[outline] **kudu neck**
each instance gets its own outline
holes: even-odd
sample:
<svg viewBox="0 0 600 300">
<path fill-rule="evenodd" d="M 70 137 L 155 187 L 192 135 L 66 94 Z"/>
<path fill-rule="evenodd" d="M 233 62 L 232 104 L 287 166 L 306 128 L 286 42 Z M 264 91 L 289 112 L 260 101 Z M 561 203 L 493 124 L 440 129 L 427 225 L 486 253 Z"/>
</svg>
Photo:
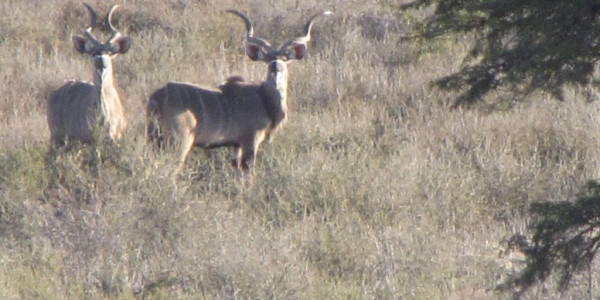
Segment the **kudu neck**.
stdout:
<svg viewBox="0 0 600 300">
<path fill-rule="evenodd" d="M 95 67 L 94 76 L 94 84 L 102 90 L 109 88 L 113 88 L 113 74 L 112 59 L 107 54 L 102 56 L 98 56 L 94 57 L 94 63 Z"/>
<path fill-rule="evenodd" d="M 121 101 L 114 84 L 113 70 L 111 57 L 107 55 L 94 57 L 95 68 L 94 77 L 94 83 L 99 103 L 100 115 L 104 123 L 108 130 L 108 134 L 112 139 L 116 139 L 120 138 L 122 130 L 126 125 L 126 121 Z"/>
<path fill-rule="evenodd" d="M 94 57 L 95 70 L 94 73 L 94 85 L 102 107 L 103 115 L 110 115 L 112 111 L 120 107 L 120 101 L 119 96 L 115 88 L 111 56 L 107 55 L 103 55 Z"/>
<path fill-rule="evenodd" d="M 277 90 L 281 97 L 281 101 L 285 104 L 287 96 L 288 73 L 286 63 L 280 60 L 275 60 L 269 63 L 266 81 L 268 85 Z"/>
</svg>

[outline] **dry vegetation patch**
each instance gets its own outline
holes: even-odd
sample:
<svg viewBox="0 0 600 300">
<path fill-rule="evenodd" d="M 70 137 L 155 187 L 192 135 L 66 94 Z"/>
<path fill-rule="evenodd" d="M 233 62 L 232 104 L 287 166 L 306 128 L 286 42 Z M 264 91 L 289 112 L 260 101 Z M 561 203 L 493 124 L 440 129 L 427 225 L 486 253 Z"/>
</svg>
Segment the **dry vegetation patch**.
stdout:
<svg viewBox="0 0 600 300">
<path fill-rule="evenodd" d="M 527 204 L 537 200 L 564 200 L 572 196 L 587 179 L 599 177 L 598 104 L 581 102 L 578 89 L 569 90 L 567 102 L 557 103 L 539 95 L 509 111 L 451 110 L 446 106 L 452 96 L 430 88 L 429 81 L 458 67 L 457 57 L 465 48 L 461 39 L 426 49 L 399 39 L 414 18 L 398 14 L 387 1 L 365 2 L 333 1 L 125 1 L 113 18 L 116 26 L 135 39 L 130 54 L 117 58 L 115 74 L 131 126 L 121 145 L 84 146 L 52 155 L 48 151 L 48 132 L 45 120 L 45 96 L 68 79 L 92 80 L 90 61 L 72 49 L 70 37 L 80 31 L 88 20 L 84 5 L 74 1 L 1 1 L 0 58 L 0 156 L 0 299 L 273 299 L 477 299 L 504 298 L 492 290 L 515 265 L 501 254 L 503 239 L 527 225 Z M 282 41 L 300 32 L 303 19 L 319 9 L 333 9 L 336 16 L 315 26 L 308 59 L 290 67 L 290 118 L 271 142 L 260 149 L 253 177 L 240 175 L 229 165 L 230 150 L 194 151 L 181 175 L 173 176 L 174 157 L 154 151 L 146 142 L 144 105 L 147 95 L 170 79 L 213 86 L 231 75 L 241 75 L 248 80 L 263 80 L 265 66 L 251 62 L 243 55 L 243 25 L 223 12 L 227 7 L 248 11 L 258 35 Z M 575 299 L 588 287 L 581 282 L 563 297 Z M 556 297 L 541 287 L 525 297 Z M 101 12 L 113 3 L 96 2 Z M 597 279 L 593 278 L 593 295 L 598 297 Z"/>
</svg>

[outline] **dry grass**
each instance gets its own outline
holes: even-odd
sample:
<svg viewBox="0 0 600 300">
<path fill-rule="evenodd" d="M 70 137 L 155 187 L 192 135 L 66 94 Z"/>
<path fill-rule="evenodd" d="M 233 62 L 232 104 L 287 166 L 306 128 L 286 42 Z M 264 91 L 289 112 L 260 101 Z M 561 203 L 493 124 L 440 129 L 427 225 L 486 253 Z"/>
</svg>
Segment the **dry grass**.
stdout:
<svg viewBox="0 0 600 300">
<path fill-rule="evenodd" d="M 410 21 L 383 1 L 218 1 L 123 1 L 114 18 L 118 28 L 135 38 L 131 52 L 116 59 L 116 75 L 131 125 L 123 144 L 79 148 L 50 157 L 47 150 L 49 135 L 45 119 L 45 95 L 69 78 L 91 80 L 90 60 L 73 51 L 69 36 L 79 33 L 88 20 L 84 5 L 71 1 L 7 0 L 0 2 L 0 92 L 0 284 L 0 298 L 5 299 L 383 299 L 486 299 L 507 297 L 492 290 L 516 265 L 513 257 L 502 256 L 502 239 L 526 228 L 526 205 L 537 200 L 563 200 L 573 196 L 586 179 L 600 177 L 598 104 L 581 102 L 580 91 L 571 88 L 567 101 L 559 104 L 543 95 L 532 96 L 532 104 L 518 106 L 508 112 L 489 113 L 482 110 L 449 110 L 445 104 L 452 96 L 430 88 L 430 80 L 457 68 L 465 39 L 435 46 L 439 50 L 422 54 L 417 45 L 396 42 Z M 258 153 L 254 177 L 241 176 L 229 166 L 230 150 L 195 151 L 182 175 L 171 177 L 173 158 L 153 152 L 144 139 L 144 102 L 147 95 L 170 79 L 212 86 L 237 73 L 251 80 L 263 79 L 265 66 L 243 57 L 243 23 L 223 12 L 227 7 L 249 11 L 258 35 L 280 42 L 300 32 L 303 20 L 319 8 L 335 10 L 335 17 L 316 23 L 308 60 L 290 66 L 290 118 L 278 135 Z M 559 295 L 542 286 L 525 296 L 531 299 L 600 297 L 596 277 L 590 292 L 583 277 L 567 294 Z M 106 11 L 112 3 L 94 1 L 98 10 Z"/>
</svg>

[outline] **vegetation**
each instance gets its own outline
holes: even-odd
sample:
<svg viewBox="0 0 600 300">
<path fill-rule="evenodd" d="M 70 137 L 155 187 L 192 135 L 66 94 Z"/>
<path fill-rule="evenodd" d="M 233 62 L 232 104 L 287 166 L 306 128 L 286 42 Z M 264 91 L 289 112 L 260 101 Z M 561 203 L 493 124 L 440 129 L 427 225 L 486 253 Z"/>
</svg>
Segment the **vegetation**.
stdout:
<svg viewBox="0 0 600 300">
<path fill-rule="evenodd" d="M 596 181 L 588 182 L 584 191 L 575 201 L 564 201 L 555 203 L 547 202 L 532 203 L 531 212 L 535 217 L 534 222 L 535 226 L 531 241 L 524 235 L 516 234 L 509 241 L 510 248 L 514 247 L 526 255 L 527 261 L 526 267 L 515 276 L 509 279 L 498 287 L 505 290 L 515 290 L 515 296 L 519 296 L 524 291 L 539 282 L 547 280 L 554 271 L 558 271 L 560 275 L 557 281 L 560 291 L 568 288 L 576 272 L 588 271 L 587 276 L 592 276 L 590 267 L 598 250 L 600 238 L 598 234 L 600 210 L 600 184 Z M 588 278 L 589 295 L 592 299 L 591 278 Z"/>
<path fill-rule="evenodd" d="M 543 200 L 558 205 L 566 199 L 578 199 L 580 188 L 600 171 L 600 124 L 597 120 L 598 103 L 581 101 L 588 91 L 576 86 L 565 85 L 561 104 L 544 92 L 531 92 L 509 112 L 490 112 L 482 108 L 450 110 L 445 104 L 461 94 L 430 87 L 430 81 L 461 70 L 460 58 L 470 53 L 473 36 L 464 34 L 425 48 L 415 40 L 401 40 L 417 21 L 428 17 L 431 11 L 402 12 L 388 1 L 218 1 L 124 1 L 112 20 L 117 28 L 134 39 L 131 50 L 115 62 L 115 75 L 131 126 L 120 144 L 74 145 L 72 149 L 50 153 L 45 111 L 45 96 L 69 78 L 92 80 L 91 61 L 74 50 L 70 39 L 88 24 L 86 7 L 75 1 L 7 1 L 0 2 L 0 86 L 0 271 L 0 299 L 501 299 L 514 296 L 495 287 L 513 282 L 531 259 L 526 253 L 507 252 L 504 242 L 516 234 L 524 234 L 522 250 L 538 241 L 526 236 L 528 225 L 543 224 L 545 214 L 530 216 L 532 204 Z M 289 121 L 258 153 L 253 177 L 240 174 L 230 166 L 231 150 L 194 151 L 181 174 L 173 177 L 176 155 L 155 152 L 146 142 L 144 105 L 148 95 L 169 80 L 186 81 L 213 87 L 231 75 L 241 75 L 250 81 L 264 79 L 265 67 L 244 57 L 244 25 L 223 11 L 230 8 L 245 10 L 255 23 L 255 35 L 282 42 L 300 32 L 305 19 L 318 9 L 331 9 L 336 14 L 314 25 L 308 59 L 290 66 Z M 554 279 L 561 283 L 561 274 L 543 273 L 549 280 L 522 290 L 522 299 L 557 298 L 598 298 L 600 294 L 597 264 L 588 258 L 587 272 L 571 272 L 569 288 L 560 293 L 548 286 Z M 113 3 L 92 1 L 96 10 L 106 12 Z M 551 210 L 558 219 L 561 210 Z"/>
<path fill-rule="evenodd" d="M 526 98 L 533 90 L 544 90 L 560 100 L 564 100 L 563 87 L 571 85 L 587 86 L 599 84 L 593 77 L 596 63 L 600 57 L 598 42 L 600 38 L 600 1 L 555 0 L 551 1 L 489 1 L 455 0 L 448 1 L 423 0 L 416 0 L 403 6 L 405 9 L 435 5 L 435 12 L 429 16 L 420 24 L 417 36 L 428 40 L 443 38 L 454 35 L 471 34 L 476 42 L 472 43 L 460 69 L 436 80 L 436 85 L 444 89 L 460 91 L 460 95 L 455 99 L 454 105 L 472 104 L 481 100 L 492 91 L 503 90 L 511 91 L 509 101 Z"/>
</svg>

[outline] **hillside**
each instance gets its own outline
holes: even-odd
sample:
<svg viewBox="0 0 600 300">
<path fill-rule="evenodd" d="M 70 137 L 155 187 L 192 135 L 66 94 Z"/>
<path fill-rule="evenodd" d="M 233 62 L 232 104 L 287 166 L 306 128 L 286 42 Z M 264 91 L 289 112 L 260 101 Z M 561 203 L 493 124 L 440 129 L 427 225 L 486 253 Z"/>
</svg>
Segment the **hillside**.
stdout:
<svg viewBox="0 0 600 300">
<path fill-rule="evenodd" d="M 123 0 L 112 21 L 117 28 L 134 39 L 130 52 L 115 58 L 115 74 L 130 126 L 120 145 L 103 144 L 50 153 L 45 96 L 69 79 L 92 81 L 92 60 L 74 50 L 70 37 L 88 26 L 89 16 L 81 2 L 57 0 L 5 0 L 0 3 L 0 175 L 0 299 L 508 299 L 494 288 L 522 265 L 518 254 L 505 252 L 507 237 L 526 230 L 529 221 L 528 208 L 533 201 L 556 201 L 574 198 L 588 179 L 600 178 L 600 142 L 599 103 L 583 101 L 582 89 L 568 88 L 562 103 L 541 92 L 505 111 L 490 110 L 484 104 L 470 109 L 449 109 L 453 95 L 431 87 L 430 81 L 458 69 L 470 37 L 459 37 L 425 45 L 399 39 L 427 10 L 402 14 L 388 1 L 284 1 L 261 0 L 189 1 Z M 183 81 L 213 87 L 234 74 L 252 82 L 265 78 L 266 64 L 249 60 L 244 54 L 244 24 L 237 18 L 223 12 L 231 8 L 246 11 L 254 23 L 256 35 L 278 44 L 299 34 L 307 18 L 318 10 L 331 9 L 334 15 L 315 22 L 306 60 L 289 63 L 289 118 L 274 138 L 259 149 L 252 176 L 242 175 L 230 166 L 231 149 L 194 150 L 181 173 L 174 177 L 175 155 L 157 152 L 147 144 L 145 103 L 148 95 L 168 81 Z M 551 284 L 534 287 L 524 299 L 575 299 L 600 297 L 596 264 L 564 294 L 557 294 Z M 98 12 L 106 13 L 113 3 L 90 0 Z M 96 34 L 108 38 L 108 31 Z"/>
</svg>

